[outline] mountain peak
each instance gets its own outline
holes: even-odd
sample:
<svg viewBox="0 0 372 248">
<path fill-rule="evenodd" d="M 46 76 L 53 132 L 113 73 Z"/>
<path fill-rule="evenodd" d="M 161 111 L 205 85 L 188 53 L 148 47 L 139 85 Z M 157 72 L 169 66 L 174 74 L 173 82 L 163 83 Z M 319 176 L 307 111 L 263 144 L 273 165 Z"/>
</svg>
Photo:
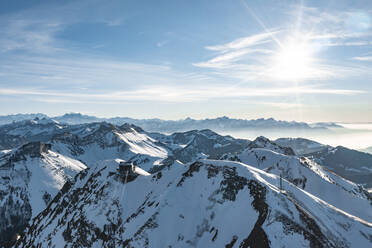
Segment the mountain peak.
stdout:
<svg viewBox="0 0 372 248">
<path fill-rule="evenodd" d="M 138 132 L 144 132 L 144 130 L 142 128 L 132 124 L 128 123 L 125 123 L 119 127 L 120 130 L 125 131 L 129 131 L 129 132 L 133 130 L 137 131 Z"/>
<path fill-rule="evenodd" d="M 222 116 L 222 117 L 215 118 L 218 120 L 229 120 L 230 118 L 226 116 Z"/>
<path fill-rule="evenodd" d="M 260 136 L 250 143 L 249 148 L 264 148 L 277 152 L 282 153 L 286 155 L 295 155 L 294 151 L 290 148 L 288 147 L 283 147 L 275 143 L 269 139 L 263 136 Z"/>
<path fill-rule="evenodd" d="M 81 117 L 84 115 L 80 113 L 76 113 L 70 112 L 72 113 L 66 113 L 61 117 Z"/>
<path fill-rule="evenodd" d="M 209 129 L 202 129 L 204 130 L 200 130 L 199 132 L 204 135 L 210 136 L 219 135 L 213 131 Z"/>
</svg>

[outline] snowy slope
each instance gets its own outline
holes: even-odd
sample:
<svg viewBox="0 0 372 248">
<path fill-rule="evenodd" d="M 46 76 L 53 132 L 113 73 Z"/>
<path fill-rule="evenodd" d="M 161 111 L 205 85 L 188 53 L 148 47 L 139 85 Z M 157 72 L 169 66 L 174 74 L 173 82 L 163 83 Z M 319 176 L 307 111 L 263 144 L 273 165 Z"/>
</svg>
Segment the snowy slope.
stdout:
<svg viewBox="0 0 372 248">
<path fill-rule="evenodd" d="M 12 123 L 6 125 L 0 126 L 0 149 L 8 149 L 15 148 L 22 145 L 32 141 L 40 141 L 47 142 L 52 136 L 62 132 L 67 126 L 50 119 L 41 119 L 37 118 L 32 120 L 26 120 Z"/>
<path fill-rule="evenodd" d="M 367 188 L 372 188 L 372 154 L 367 154 L 366 151 L 359 151 L 346 148 L 341 146 L 333 147 L 310 140 L 301 138 L 281 138 L 274 141 L 283 146 L 291 147 L 297 155 L 301 155 L 309 157 L 328 169 L 351 181 L 361 184 Z"/>
<path fill-rule="evenodd" d="M 244 164 L 236 162 L 209 160 L 201 160 L 188 165 L 175 164 L 155 174 L 148 176 L 130 172 L 124 169 L 118 160 L 98 162 L 97 166 L 81 172 L 72 183 L 67 183 L 48 207 L 37 216 L 17 245 L 19 246 L 92 247 L 297 247 L 370 247 L 372 243 L 372 224 L 342 211 L 328 203 L 284 180 L 285 193 L 280 193 L 278 176 Z"/>
<path fill-rule="evenodd" d="M 347 179 L 362 185 L 367 188 L 372 188 L 372 154 L 370 154 L 346 148 L 347 147 L 338 146 L 336 147 L 329 147 L 320 151 L 304 155 L 314 160 L 321 165 L 343 177 Z"/>
<path fill-rule="evenodd" d="M 46 207 L 49 202 L 59 191 L 67 180 L 70 179 L 82 170 L 87 167 L 80 162 L 63 156 L 54 152 L 50 151 L 48 146 L 40 142 L 33 142 L 25 145 L 0 157 L 0 217 L 0 244 L 6 240 L 9 240 L 15 233 L 23 231 L 24 226 L 28 223 L 31 218 L 35 216 Z"/>
<path fill-rule="evenodd" d="M 249 148 L 238 154 L 233 156 L 225 156 L 225 159 L 235 160 L 274 174 L 278 176 L 282 175 L 285 179 L 315 196 L 345 211 L 365 220 L 372 222 L 372 214 L 371 207 L 372 201 L 368 198 L 368 194 L 362 187 L 344 179 L 332 173 L 330 173 L 314 162 L 306 158 L 300 158 L 296 156 L 290 156 L 275 152 L 266 148 Z"/>
<path fill-rule="evenodd" d="M 229 136 L 222 136 L 210 130 L 195 130 L 183 133 L 175 133 L 171 135 L 167 135 L 156 133 L 148 133 L 135 125 L 127 124 L 118 126 L 103 122 L 101 123 L 84 124 L 70 127 L 63 133 L 52 138 L 53 149 L 61 154 L 81 160 L 89 166 L 100 160 L 118 158 L 132 161 L 142 168 L 149 171 L 153 171 L 159 169 L 156 167 L 178 160 L 184 163 L 191 162 L 198 158 L 219 158 L 223 153 L 241 151 L 249 145 L 251 141 L 239 139 L 235 139 Z"/>
<path fill-rule="evenodd" d="M 70 127 L 67 131 L 59 135 L 54 136 L 51 141 L 53 145 L 53 150 L 57 152 L 82 161 L 89 166 L 96 163 L 97 161 L 118 158 L 126 160 L 135 160 L 144 169 L 149 170 L 153 167 L 161 164 L 162 161 L 167 158 L 170 152 L 165 145 L 150 137 L 141 129 L 133 125 L 125 124 L 121 126 L 117 126 L 105 122 L 101 123 L 96 123 L 79 125 Z"/>
<path fill-rule="evenodd" d="M 237 152 L 242 150 L 250 144 L 249 140 L 240 139 L 236 139 L 230 136 L 222 136 L 208 129 L 203 130 L 194 130 L 186 132 L 180 133 L 180 132 L 169 135 L 155 133 L 149 134 L 154 138 L 160 141 L 168 146 L 173 152 L 172 157 L 177 160 L 181 161 L 185 163 L 193 161 L 199 158 L 210 158 L 214 159 L 218 158 L 225 153 L 230 152 Z"/>
<path fill-rule="evenodd" d="M 132 160 L 142 164 L 142 167 L 149 171 L 155 165 L 161 165 L 166 157 L 170 161 L 179 160 L 183 162 L 189 162 L 199 158 L 217 158 L 227 152 L 237 152 L 247 147 L 250 141 L 241 139 L 235 139 L 230 136 L 222 136 L 210 130 L 195 130 L 182 133 L 175 133 L 171 135 L 167 135 L 156 133 L 148 133 L 136 126 L 129 124 L 124 124 L 120 126 L 115 125 L 104 122 L 75 125 L 64 125 L 49 119 L 36 120 L 32 120 L 14 123 L 0 127 L 0 138 L 6 146 L 2 148 L 0 143 L 0 149 L 16 147 L 33 140 L 40 141 L 44 141 L 53 144 L 52 149 L 57 152 L 82 161 L 88 165 L 100 160 L 119 158 L 127 160 Z"/>
</svg>

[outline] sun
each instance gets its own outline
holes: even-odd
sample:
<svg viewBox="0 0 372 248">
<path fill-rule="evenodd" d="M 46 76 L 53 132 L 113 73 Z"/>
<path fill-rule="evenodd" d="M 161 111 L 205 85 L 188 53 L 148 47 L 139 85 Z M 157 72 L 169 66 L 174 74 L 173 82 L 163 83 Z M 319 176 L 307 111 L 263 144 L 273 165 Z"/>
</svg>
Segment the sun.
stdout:
<svg viewBox="0 0 372 248">
<path fill-rule="evenodd" d="M 312 77 L 313 69 L 313 63 L 314 59 L 311 45 L 306 37 L 307 36 L 301 36 L 295 35 L 285 42 L 280 44 L 278 51 L 275 52 L 273 56 L 272 67 L 271 71 L 272 75 L 270 76 L 283 80 L 291 80 L 296 81 L 307 78 Z"/>
</svg>

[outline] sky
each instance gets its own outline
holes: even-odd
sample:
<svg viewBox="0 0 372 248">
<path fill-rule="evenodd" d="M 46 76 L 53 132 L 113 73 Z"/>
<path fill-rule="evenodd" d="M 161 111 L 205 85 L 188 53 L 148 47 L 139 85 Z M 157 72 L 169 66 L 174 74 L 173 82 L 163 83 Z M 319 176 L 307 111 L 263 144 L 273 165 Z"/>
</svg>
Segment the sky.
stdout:
<svg viewBox="0 0 372 248">
<path fill-rule="evenodd" d="M 229 1 L 183 0 L 146 1 L 138 0 L 76 0 L 72 1 L 42 0 L 1 0 L 0 8 L 0 115 L 41 112 L 53 116 L 69 112 L 79 112 L 102 117 L 123 116 L 142 118 L 182 119 L 188 117 L 199 119 L 226 116 L 245 119 L 273 117 L 277 119 L 313 122 L 324 121 L 347 122 L 372 122 L 372 0 L 329 0 L 314 1 L 236 0 Z"/>
</svg>

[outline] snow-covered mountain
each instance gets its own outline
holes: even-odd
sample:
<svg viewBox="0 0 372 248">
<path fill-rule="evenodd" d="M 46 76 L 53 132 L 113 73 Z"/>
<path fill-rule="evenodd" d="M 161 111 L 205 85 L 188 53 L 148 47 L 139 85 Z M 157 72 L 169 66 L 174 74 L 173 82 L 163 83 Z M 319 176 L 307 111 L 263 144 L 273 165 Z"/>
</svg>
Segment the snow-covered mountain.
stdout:
<svg viewBox="0 0 372 248">
<path fill-rule="evenodd" d="M 0 247 L 13 238 L 16 233 L 21 233 L 30 220 L 43 210 L 59 191 L 65 183 L 65 182 L 87 167 L 80 162 L 52 151 L 50 149 L 50 145 L 39 142 L 32 142 L 12 151 L 7 152 L 0 157 L 0 234 Z"/>
<path fill-rule="evenodd" d="M 224 154 L 228 152 L 237 152 L 242 150 L 250 144 L 249 140 L 240 139 L 236 139 L 230 136 L 222 136 L 210 130 L 206 129 L 204 130 L 194 130 L 186 132 L 179 132 L 169 135 L 167 135 L 156 133 L 149 134 L 154 138 L 167 145 L 173 152 L 172 158 L 180 161 L 184 163 L 190 162 L 198 158 L 203 158 L 218 159 Z"/>
<path fill-rule="evenodd" d="M 61 116 L 53 117 L 52 118 L 52 119 L 61 123 L 72 124 L 80 124 L 89 123 L 106 121 L 106 119 L 104 118 L 100 118 L 93 116 L 85 115 L 78 113 L 67 113 Z"/>
<path fill-rule="evenodd" d="M 37 118 L 41 119 L 44 118 L 48 118 L 48 116 L 44 114 L 38 113 L 34 114 L 16 114 L 10 115 L 0 116 L 0 125 L 7 124 L 14 122 L 16 122 L 26 120 L 31 120 Z"/>
<path fill-rule="evenodd" d="M 262 170 L 282 177 L 302 189 L 344 211 L 359 217 L 372 223 L 372 212 L 369 212 L 371 207 L 372 202 L 367 191 L 360 186 L 344 179 L 326 170 L 321 166 L 313 161 L 305 157 L 299 157 L 286 153 L 280 151 L 281 147 L 263 137 L 259 137 L 252 143 L 251 147 L 241 152 L 233 154 L 227 154 L 221 159 L 237 161 L 253 166 Z"/>
<path fill-rule="evenodd" d="M 291 156 L 295 155 L 295 154 L 292 148 L 284 146 L 282 146 L 266 138 L 267 137 L 259 136 L 261 137 L 257 137 L 254 141 L 250 143 L 249 148 L 249 149 L 258 148 L 263 148 L 279 153 L 286 155 L 290 155 Z"/>
<path fill-rule="evenodd" d="M 347 213 L 290 183 L 284 180 L 283 184 L 286 191 L 283 192 L 278 188 L 280 177 L 242 163 L 212 160 L 200 160 L 188 165 L 174 164 L 153 175 L 148 175 L 116 160 L 99 162 L 96 166 L 80 173 L 73 182 L 66 184 L 44 211 L 37 216 L 16 245 L 22 247 L 38 246 L 75 247 L 296 247 L 371 247 L 372 224 Z"/>
<path fill-rule="evenodd" d="M 150 133 L 132 124 L 115 125 L 107 122 L 88 123 L 75 125 L 63 124 L 48 118 L 7 125 L 0 128 L 5 134 L 24 138 L 18 147 L 1 151 L 0 156 L 0 171 L 2 178 L 0 194 L 0 216 L 6 216 L 0 225 L 7 241 L 19 232 L 22 236 L 16 247 L 28 247 L 34 245 L 64 247 L 168 247 L 258 247 L 344 247 L 367 246 L 372 244 L 372 203 L 365 189 L 330 172 L 328 168 L 323 168 L 322 161 L 316 158 L 317 163 L 308 157 L 299 157 L 291 147 L 260 137 L 252 141 L 220 135 L 208 129 L 168 134 Z M 283 191 L 278 190 L 281 174 L 283 179 Z M 44 140 L 28 143 L 30 138 Z M 24 233 L 25 225 L 30 225 Z"/>
<path fill-rule="evenodd" d="M 367 188 L 372 188 L 372 154 L 370 154 L 346 148 L 346 147 L 339 146 L 337 147 L 328 147 L 320 151 L 304 155 L 314 160 L 328 169 L 347 179 L 359 184 L 363 185 Z"/>
<path fill-rule="evenodd" d="M 275 143 L 285 147 L 289 147 L 292 148 L 297 155 L 302 155 L 311 153 L 319 151 L 329 147 L 329 146 L 307 139 L 301 138 L 280 138 L 275 140 Z"/>
<path fill-rule="evenodd" d="M 129 124 L 125 124 L 118 126 L 104 122 L 99 123 L 95 123 L 72 126 L 63 133 L 57 135 L 52 137 L 51 142 L 54 150 L 62 154 L 82 161 L 89 166 L 100 160 L 118 158 L 132 161 L 139 164 L 146 170 L 151 170 L 153 166 L 160 165 L 162 161 L 170 155 L 171 151 L 163 144 L 152 138 L 144 131 L 139 127 Z"/>
<path fill-rule="evenodd" d="M 349 180 L 363 185 L 367 188 L 372 188 L 372 154 L 368 154 L 368 150 L 357 151 L 340 146 L 336 147 L 321 144 L 311 140 L 300 138 L 279 138 L 274 142 L 283 146 L 291 147 L 297 155 L 301 155 L 309 157 L 333 172 Z"/>
<path fill-rule="evenodd" d="M 241 150 L 249 144 L 249 140 L 239 139 L 235 139 L 229 136 L 222 136 L 209 130 L 203 130 L 199 131 L 195 130 L 183 133 L 175 133 L 171 135 L 167 135 L 158 133 L 147 133 L 143 129 L 131 124 L 124 124 L 119 126 L 104 122 L 73 125 L 61 124 L 53 120 L 47 119 L 41 119 L 14 123 L 0 127 L 0 135 L 2 132 L 4 137 L 8 135 L 14 142 L 8 142 L 8 139 L 4 139 L 4 146 L 0 149 L 7 149 L 19 146 L 28 142 L 36 140 L 47 141 L 53 144 L 53 150 L 70 157 L 81 160 L 88 165 L 98 160 L 118 158 L 135 161 L 137 163 L 141 163 L 144 168 L 150 170 L 152 168 L 144 166 L 143 162 L 150 166 L 154 164 L 161 164 L 161 161 L 168 157 L 170 161 L 178 159 L 183 162 L 189 162 L 197 157 L 212 158 L 219 158 L 223 153 Z"/>
<path fill-rule="evenodd" d="M 36 118 L 31 120 L 25 120 L 5 125 L 0 126 L 0 149 L 8 149 L 17 147 L 31 141 L 48 141 L 52 136 L 64 132 L 62 131 L 68 127 L 55 121 L 48 118 L 38 119 L 40 118 Z"/>
</svg>

